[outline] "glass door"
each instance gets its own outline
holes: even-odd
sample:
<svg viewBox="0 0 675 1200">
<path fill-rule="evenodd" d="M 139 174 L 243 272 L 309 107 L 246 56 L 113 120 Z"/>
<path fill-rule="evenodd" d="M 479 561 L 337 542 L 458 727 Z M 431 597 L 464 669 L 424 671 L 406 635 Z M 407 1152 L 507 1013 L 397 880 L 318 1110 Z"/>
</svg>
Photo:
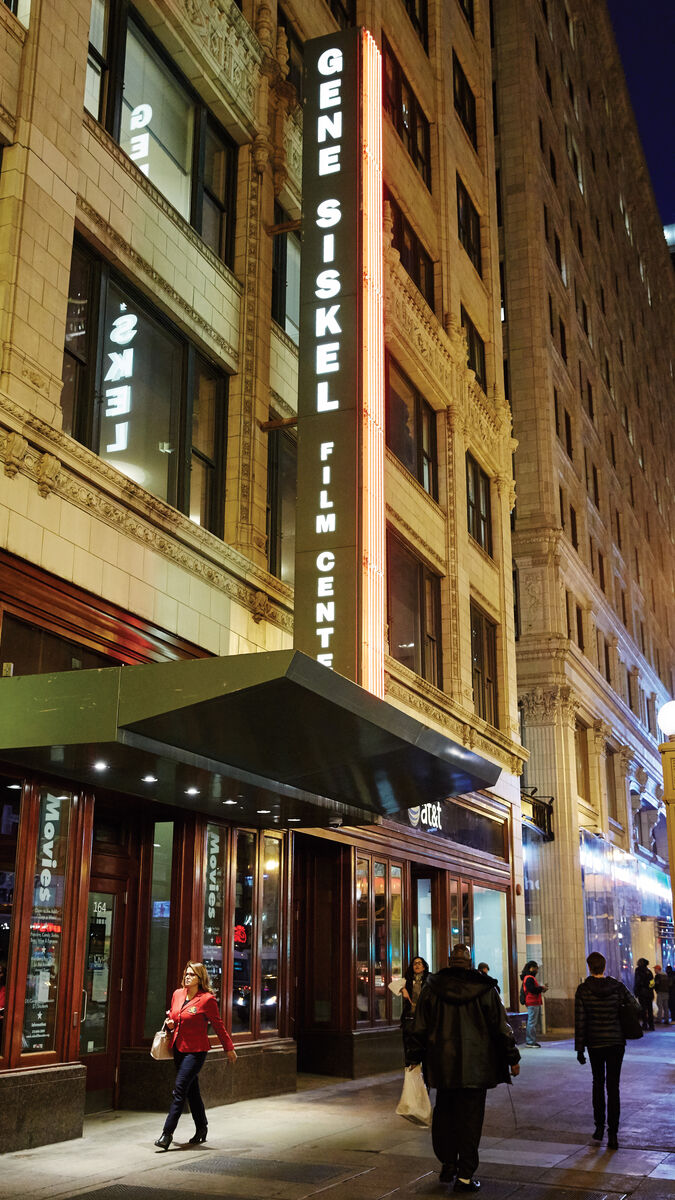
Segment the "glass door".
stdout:
<svg viewBox="0 0 675 1200">
<path fill-rule="evenodd" d="M 119 1031 L 123 980 L 121 971 L 126 881 L 92 878 L 88 902 L 84 974 L 82 986 L 80 1037 L 80 1058 L 87 1068 L 88 1111 L 113 1105 L 119 1049 Z"/>
</svg>

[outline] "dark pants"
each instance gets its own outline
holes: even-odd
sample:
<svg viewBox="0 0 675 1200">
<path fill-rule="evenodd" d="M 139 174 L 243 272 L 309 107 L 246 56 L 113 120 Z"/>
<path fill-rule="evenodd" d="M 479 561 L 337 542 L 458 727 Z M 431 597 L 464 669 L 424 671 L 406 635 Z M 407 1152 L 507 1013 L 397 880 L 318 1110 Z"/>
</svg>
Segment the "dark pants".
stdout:
<svg viewBox="0 0 675 1200">
<path fill-rule="evenodd" d="M 617 1044 L 599 1048 L 587 1048 L 593 1075 L 593 1109 L 596 1126 L 604 1128 L 605 1122 L 605 1086 L 607 1095 L 607 1125 L 609 1134 L 616 1134 L 618 1130 L 620 1111 L 620 1073 L 625 1050 L 625 1044 Z"/>
<path fill-rule="evenodd" d="M 208 1052 L 186 1053 L 174 1049 L 173 1053 L 176 1073 L 171 1106 L 164 1125 L 164 1133 L 173 1135 L 182 1112 L 185 1100 L 188 1102 L 197 1129 L 207 1126 L 206 1114 L 200 1091 L 198 1077 Z"/>
<path fill-rule="evenodd" d="M 471 1179 L 479 1164 L 478 1150 L 483 1126 L 487 1088 L 457 1088 L 453 1089 L 438 1089 L 432 1122 L 432 1142 L 434 1153 L 441 1163 L 457 1169 L 458 1176 L 464 1179 Z"/>
<path fill-rule="evenodd" d="M 653 995 L 650 991 L 649 993 L 638 993 L 637 998 L 641 1008 L 641 1016 L 644 1029 L 654 1030 Z"/>
</svg>

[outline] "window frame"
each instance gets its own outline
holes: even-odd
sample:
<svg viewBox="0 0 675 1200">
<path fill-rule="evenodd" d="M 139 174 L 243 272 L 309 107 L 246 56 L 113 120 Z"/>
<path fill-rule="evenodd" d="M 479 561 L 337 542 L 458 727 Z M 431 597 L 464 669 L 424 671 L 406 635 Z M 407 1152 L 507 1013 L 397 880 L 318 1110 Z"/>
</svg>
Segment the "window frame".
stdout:
<svg viewBox="0 0 675 1200">
<path fill-rule="evenodd" d="M 400 932 L 402 967 L 404 962 L 407 929 L 405 900 L 407 896 L 405 859 L 392 858 L 388 852 L 372 851 L 354 847 L 354 880 L 356 885 L 360 863 L 365 862 L 368 866 L 367 934 L 368 960 L 367 1016 L 360 1018 L 357 1002 L 358 991 L 353 991 L 353 1028 L 361 1030 L 389 1025 L 399 1021 L 400 1015 L 395 1012 L 397 999 L 389 989 L 388 984 L 392 978 L 391 900 L 392 896 L 392 868 L 400 870 L 401 892 L 400 896 L 401 908 Z M 385 899 L 386 963 L 382 983 L 378 988 L 375 977 L 376 932 L 375 893 L 375 864 L 385 866 Z M 354 906 L 354 982 L 358 984 L 358 948 L 359 944 L 357 906 Z M 376 1005 L 380 991 L 385 1002 L 385 1015 L 381 1017 L 376 1016 Z"/>
<path fill-rule="evenodd" d="M 480 215 L 471 198 L 468 191 L 459 174 L 456 172 L 457 206 L 457 235 L 460 242 L 481 279 L 482 277 L 481 224 Z"/>
<path fill-rule="evenodd" d="M 296 460 L 296 491 L 297 489 L 297 437 L 289 428 L 268 429 L 267 517 L 267 560 L 269 573 L 282 580 L 280 572 L 282 561 L 283 518 L 282 514 L 283 496 L 280 467 L 283 450 L 293 446 Z M 285 580 L 292 587 L 294 580 L 294 574 Z"/>
<path fill-rule="evenodd" d="M 300 321 L 299 306 L 297 327 L 292 322 L 293 332 L 288 329 L 287 291 L 289 278 L 288 271 L 288 249 L 289 239 L 293 239 L 297 244 L 299 252 L 297 285 L 299 297 L 300 273 L 300 262 L 302 247 L 300 231 L 295 229 L 280 229 L 279 226 L 295 224 L 278 202 L 275 201 L 274 214 L 272 283 L 271 296 L 271 313 L 272 319 L 292 342 L 299 347 L 299 325 Z"/>
<path fill-rule="evenodd" d="M 386 539 L 387 555 L 387 621 L 390 631 L 392 624 L 392 544 L 396 543 L 397 552 L 411 560 L 417 571 L 417 610 L 415 614 L 416 636 L 419 650 L 417 664 L 420 669 L 408 668 L 438 689 L 442 691 L 442 645 L 440 577 L 428 567 L 415 552 L 392 528 L 388 526 Z M 427 621 L 427 588 L 429 584 L 432 592 L 432 604 L 435 611 L 431 615 L 431 621 Z M 389 652 L 391 657 L 407 666 L 405 662 L 395 656 L 390 643 Z"/>
<path fill-rule="evenodd" d="M 210 468 L 210 497 L 207 521 L 203 527 L 222 540 L 224 535 L 225 476 L 229 378 L 220 365 L 213 362 L 129 281 L 95 253 L 81 238 L 75 237 L 72 255 L 79 254 L 88 265 L 91 305 L 88 310 L 89 320 L 85 335 L 87 361 L 79 360 L 68 346 L 64 346 L 64 357 L 79 364 L 75 389 L 76 395 L 71 436 L 100 457 L 98 449 L 106 314 L 108 290 L 113 286 L 129 297 L 141 313 L 171 337 L 180 349 L 182 364 L 179 396 L 171 413 L 171 422 L 177 437 L 177 449 L 167 480 L 167 494 L 156 498 L 189 517 L 190 481 L 193 458 Z M 196 381 L 201 364 L 215 375 L 217 388 L 212 459 L 196 447 L 193 441 L 193 417 Z"/>
<path fill-rule="evenodd" d="M 405 469 L 409 470 L 408 466 L 398 456 L 390 438 L 392 427 L 390 371 L 392 367 L 402 378 L 413 394 L 414 414 L 413 446 L 416 468 L 413 473 L 418 483 L 434 500 L 438 501 L 437 415 L 435 411 L 401 368 L 395 357 L 386 351 L 385 358 L 385 443 Z M 429 452 L 425 452 L 424 441 L 425 416 L 427 418 L 431 444 Z M 431 487 L 425 485 L 425 465 L 428 472 Z"/>
<path fill-rule="evenodd" d="M 106 51 L 103 55 L 89 42 L 89 55 L 101 69 L 101 84 L 98 114 L 89 114 L 101 124 L 120 147 L 126 47 L 129 25 L 133 25 L 193 105 L 193 139 L 190 172 L 190 200 L 188 221 L 212 252 L 232 269 L 234 258 L 236 210 L 237 145 L 179 69 L 167 51 L 137 11 L 127 0 L 106 0 L 107 23 L 105 37 Z M 222 143 L 228 156 L 225 201 L 216 196 L 205 181 L 205 159 L 206 137 L 209 128 Z M 204 194 L 216 205 L 221 213 L 218 251 L 203 238 L 203 222 Z M 159 186 L 149 179 L 150 183 L 164 196 Z"/>
<path fill-rule="evenodd" d="M 497 634 L 498 626 L 473 599 L 470 599 L 470 617 L 472 680 L 474 707 L 477 716 L 484 720 L 494 728 L 499 728 L 499 702 L 497 668 Z M 476 650 L 481 651 L 477 665 Z M 473 636 L 477 626 L 479 637 Z"/>
<path fill-rule="evenodd" d="M 430 123 L 386 36 L 382 32 L 382 63 L 383 107 L 416 169 L 430 192 L 432 188 Z M 406 123 L 406 96 L 408 103 L 408 123 Z"/>
<path fill-rule="evenodd" d="M 467 135 L 474 149 L 478 152 L 477 133 L 477 120 L 476 99 L 459 59 L 453 48 L 452 58 L 453 70 L 453 94 L 454 108 Z"/>
<path fill-rule="evenodd" d="M 389 189 L 385 184 L 384 191 L 384 200 L 390 204 L 392 219 L 392 244 L 399 253 L 401 264 L 432 311 L 435 306 L 434 263 L 417 234 L 404 215 L 400 206 Z"/>
<path fill-rule="evenodd" d="M 493 557 L 492 532 L 492 501 L 491 478 L 480 466 L 472 454 L 467 450 L 466 457 L 467 524 L 469 535 L 489 556 Z M 484 497 L 487 504 L 481 503 Z M 473 491 L 474 500 L 470 499 Z"/>
</svg>

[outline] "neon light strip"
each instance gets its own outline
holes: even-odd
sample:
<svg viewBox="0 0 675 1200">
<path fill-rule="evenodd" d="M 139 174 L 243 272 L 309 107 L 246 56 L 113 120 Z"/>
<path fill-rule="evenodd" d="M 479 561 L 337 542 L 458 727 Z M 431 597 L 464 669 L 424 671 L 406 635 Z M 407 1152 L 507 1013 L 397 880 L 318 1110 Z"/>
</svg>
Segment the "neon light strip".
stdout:
<svg viewBox="0 0 675 1200">
<path fill-rule="evenodd" d="M 384 697 L 385 573 L 384 446 L 384 361 L 382 207 L 382 60 L 377 45 L 369 32 L 364 30 L 362 36 L 362 240 L 363 247 L 362 345 L 362 540 L 361 685 L 376 696 Z"/>
</svg>

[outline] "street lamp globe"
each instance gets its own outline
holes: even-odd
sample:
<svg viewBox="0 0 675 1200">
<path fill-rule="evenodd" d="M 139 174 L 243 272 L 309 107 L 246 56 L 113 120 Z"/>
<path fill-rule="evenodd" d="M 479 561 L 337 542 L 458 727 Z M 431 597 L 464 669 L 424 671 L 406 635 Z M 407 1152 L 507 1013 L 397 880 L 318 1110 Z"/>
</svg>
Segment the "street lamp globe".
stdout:
<svg viewBox="0 0 675 1200">
<path fill-rule="evenodd" d="M 658 724 L 666 737 L 671 738 L 675 737 L 675 701 L 669 701 L 661 707 L 657 715 Z"/>
</svg>

